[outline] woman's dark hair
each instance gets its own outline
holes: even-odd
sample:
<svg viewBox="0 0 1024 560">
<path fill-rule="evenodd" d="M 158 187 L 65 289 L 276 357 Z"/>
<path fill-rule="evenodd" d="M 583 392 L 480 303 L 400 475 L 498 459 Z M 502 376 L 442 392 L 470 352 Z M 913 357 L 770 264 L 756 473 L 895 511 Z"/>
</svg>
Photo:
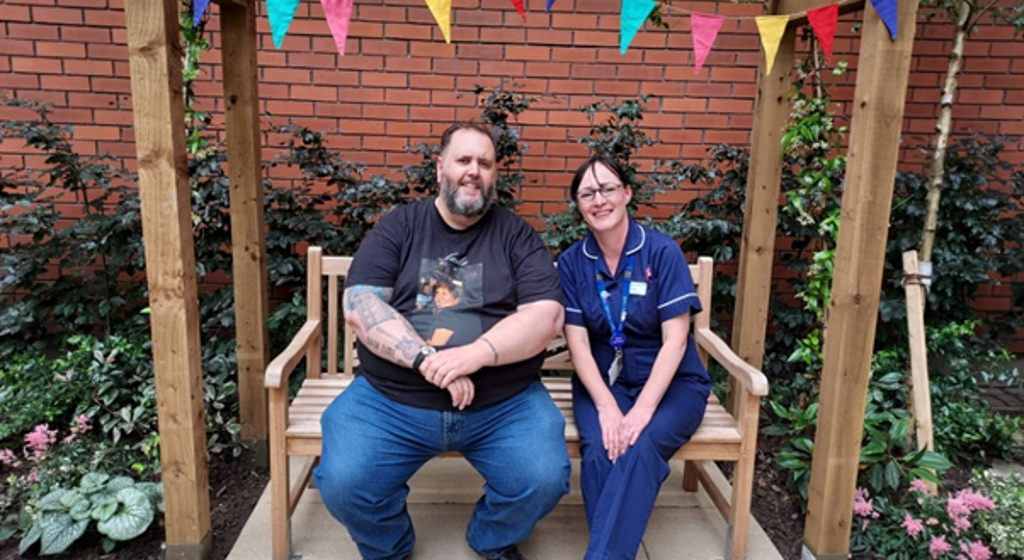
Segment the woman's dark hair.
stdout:
<svg viewBox="0 0 1024 560">
<path fill-rule="evenodd" d="M 616 160 L 600 155 L 594 155 L 585 161 L 577 170 L 572 180 L 570 187 L 570 195 L 572 200 L 576 199 L 580 185 L 585 175 L 598 164 L 602 164 L 613 172 L 625 187 L 632 187 L 632 185 L 626 183 L 626 176 L 623 166 Z"/>
</svg>

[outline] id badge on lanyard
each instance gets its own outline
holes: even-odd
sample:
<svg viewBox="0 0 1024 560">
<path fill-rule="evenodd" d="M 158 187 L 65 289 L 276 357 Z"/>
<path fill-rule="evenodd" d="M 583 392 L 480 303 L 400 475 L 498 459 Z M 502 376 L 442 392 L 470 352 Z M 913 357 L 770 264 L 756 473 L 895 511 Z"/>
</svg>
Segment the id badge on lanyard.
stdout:
<svg viewBox="0 0 1024 560">
<path fill-rule="evenodd" d="M 621 308 L 618 323 L 614 322 L 609 302 L 611 296 L 606 287 L 603 274 L 600 272 L 597 259 L 594 260 L 594 267 L 598 290 L 606 318 L 612 333 L 608 343 L 615 349 L 615 357 L 608 371 L 609 385 L 613 385 L 622 369 L 622 349 L 627 339 L 623 329 L 628 313 L 628 303 L 633 265 L 633 255 L 628 258 L 624 276 L 624 282 L 621 290 L 622 294 Z"/>
</svg>

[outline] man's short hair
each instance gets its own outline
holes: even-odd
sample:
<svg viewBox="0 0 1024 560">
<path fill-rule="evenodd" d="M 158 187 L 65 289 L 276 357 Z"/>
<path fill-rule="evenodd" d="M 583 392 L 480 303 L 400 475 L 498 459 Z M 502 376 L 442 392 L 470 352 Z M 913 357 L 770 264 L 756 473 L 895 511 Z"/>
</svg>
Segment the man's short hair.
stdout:
<svg viewBox="0 0 1024 560">
<path fill-rule="evenodd" d="M 456 132 L 463 130 L 472 130 L 478 132 L 486 137 L 490 140 L 496 154 L 497 152 L 497 142 L 494 130 L 491 126 L 482 122 L 474 121 L 466 121 L 464 122 L 458 122 L 450 126 L 443 134 L 441 140 L 441 149 L 440 153 L 443 155 L 450 144 L 453 136 Z"/>
</svg>

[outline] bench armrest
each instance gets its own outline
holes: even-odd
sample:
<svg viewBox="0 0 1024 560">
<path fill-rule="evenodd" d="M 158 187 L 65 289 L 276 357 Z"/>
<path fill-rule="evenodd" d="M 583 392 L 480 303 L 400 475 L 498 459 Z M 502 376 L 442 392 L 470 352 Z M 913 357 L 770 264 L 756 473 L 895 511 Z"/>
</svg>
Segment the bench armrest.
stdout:
<svg viewBox="0 0 1024 560">
<path fill-rule="evenodd" d="M 321 323 L 320 319 L 308 320 L 294 337 L 285 350 L 271 361 L 266 369 L 264 386 L 271 389 L 280 388 L 299 362 L 306 356 L 306 352 L 312 343 L 318 340 L 321 334 Z"/>
<path fill-rule="evenodd" d="M 741 359 L 719 336 L 709 329 L 705 328 L 696 328 L 694 334 L 698 345 L 705 350 L 735 378 L 746 391 L 757 396 L 767 396 L 769 387 L 766 376 L 759 370 L 753 367 Z"/>
</svg>

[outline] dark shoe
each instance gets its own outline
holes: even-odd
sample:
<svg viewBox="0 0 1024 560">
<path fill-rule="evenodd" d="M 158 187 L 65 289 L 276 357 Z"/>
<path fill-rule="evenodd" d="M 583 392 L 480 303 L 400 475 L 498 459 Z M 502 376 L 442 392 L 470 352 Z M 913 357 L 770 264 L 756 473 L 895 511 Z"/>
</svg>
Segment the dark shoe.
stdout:
<svg viewBox="0 0 1024 560">
<path fill-rule="evenodd" d="M 517 547 L 514 545 L 501 551 L 495 552 L 483 553 L 478 551 L 478 554 L 487 560 L 526 560 Z"/>
</svg>

